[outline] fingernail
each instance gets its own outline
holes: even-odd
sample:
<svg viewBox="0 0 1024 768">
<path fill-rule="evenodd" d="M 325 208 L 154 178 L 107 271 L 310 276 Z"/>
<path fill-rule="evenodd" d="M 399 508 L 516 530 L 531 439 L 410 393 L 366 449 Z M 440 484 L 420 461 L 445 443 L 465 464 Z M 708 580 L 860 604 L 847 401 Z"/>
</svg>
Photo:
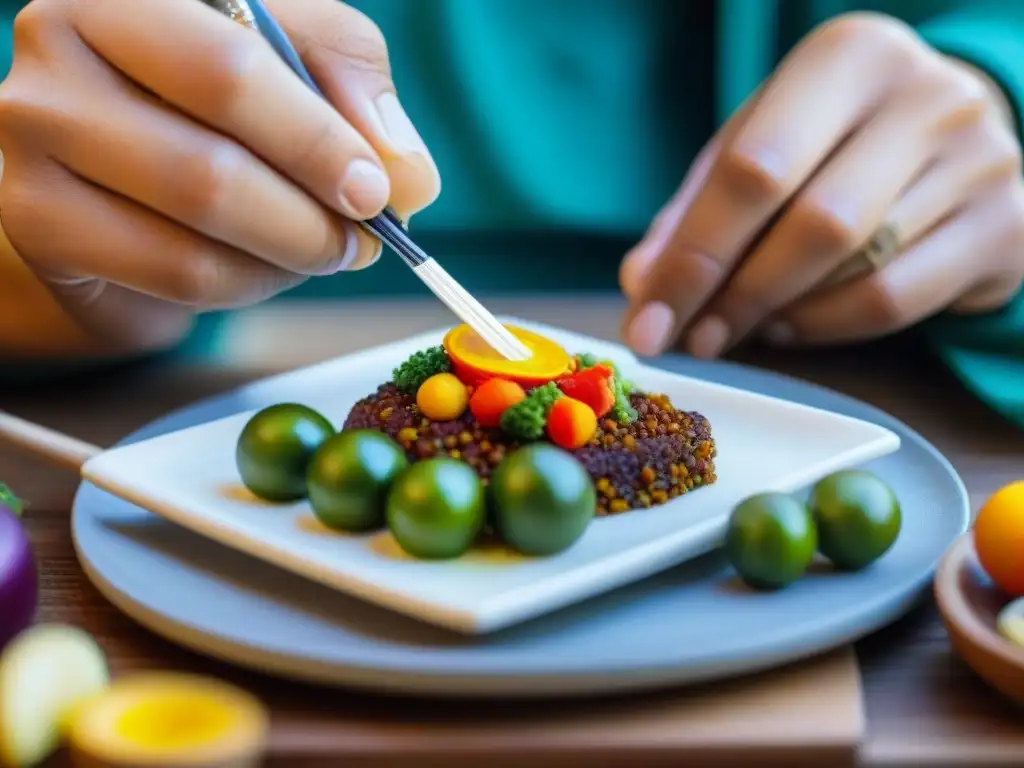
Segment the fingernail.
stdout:
<svg viewBox="0 0 1024 768">
<path fill-rule="evenodd" d="M 380 240 L 365 233 L 357 223 L 346 222 L 344 226 L 345 238 L 345 247 L 343 256 L 337 266 L 331 273 L 346 271 L 359 271 L 378 261 L 382 251 L 382 244 Z"/>
<path fill-rule="evenodd" d="M 387 138 L 398 154 L 415 154 L 421 156 L 434 165 L 431 155 L 425 143 L 405 111 L 395 94 L 391 92 L 385 92 L 376 99 L 375 106 L 379 115 Z"/>
<path fill-rule="evenodd" d="M 716 316 L 709 316 L 700 320 L 689 334 L 687 341 L 687 348 L 693 356 L 703 358 L 712 358 L 720 354 L 729 340 L 730 332 L 728 325 L 720 318 Z"/>
<path fill-rule="evenodd" d="M 366 249 L 369 255 L 364 259 L 362 259 L 355 264 L 351 271 L 359 271 L 368 268 L 377 262 L 382 254 L 383 245 L 381 241 L 375 238 L 370 238 L 375 241 L 371 249 Z"/>
<path fill-rule="evenodd" d="M 357 231 L 358 225 L 346 222 L 343 229 L 345 237 L 343 256 L 333 272 L 350 271 L 359 259 L 360 244 Z"/>
<path fill-rule="evenodd" d="M 366 159 L 358 158 L 349 162 L 341 187 L 341 202 L 345 213 L 351 218 L 362 220 L 370 218 L 386 206 L 390 193 L 390 185 L 387 177 L 377 165 Z"/>
<path fill-rule="evenodd" d="M 790 344 L 793 340 L 795 335 L 792 326 L 783 322 L 775 322 L 768 325 L 763 332 L 763 337 L 772 344 L 785 345 Z"/>
<path fill-rule="evenodd" d="M 660 302 L 653 302 L 644 306 L 633 319 L 629 327 L 627 335 L 627 343 L 638 353 L 645 356 L 653 356 L 661 353 L 670 343 L 675 321 L 675 316 L 673 310 L 665 304 Z"/>
</svg>

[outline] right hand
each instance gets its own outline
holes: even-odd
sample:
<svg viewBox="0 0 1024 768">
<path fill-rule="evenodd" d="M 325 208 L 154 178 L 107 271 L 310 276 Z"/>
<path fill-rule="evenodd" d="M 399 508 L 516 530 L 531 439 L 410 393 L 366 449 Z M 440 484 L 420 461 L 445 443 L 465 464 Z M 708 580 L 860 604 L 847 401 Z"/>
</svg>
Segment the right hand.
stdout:
<svg viewBox="0 0 1024 768">
<path fill-rule="evenodd" d="M 188 331 L 196 311 L 239 307 L 261 301 L 312 276 L 365 267 L 380 257 L 380 243 L 352 222 L 373 217 L 388 203 L 404 218 L 429 205 L 440 192 L 440 178 L 428 150 L 397 101 L 382 34 L 368 18 L 336 0 L 271 0 L 270 5 L 330 103 L 308 90 L 259 35 L 195 0 L 33 0 L 14 20 L 14 66 L 0 88 L 0 146 L 3 152 L 0 211 L 3 229 L 16 251 L 84 328 L 123 349 L 153 349 L 175 343 Z"/>
</svg>

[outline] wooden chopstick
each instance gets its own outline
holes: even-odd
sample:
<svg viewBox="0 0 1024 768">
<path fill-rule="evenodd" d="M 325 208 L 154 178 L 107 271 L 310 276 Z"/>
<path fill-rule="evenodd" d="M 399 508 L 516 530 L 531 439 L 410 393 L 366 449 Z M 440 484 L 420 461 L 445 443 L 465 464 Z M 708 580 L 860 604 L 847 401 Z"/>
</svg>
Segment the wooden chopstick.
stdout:
<svg viewBox="0 0 1024 768">
<path fill-rule="evenodd" d="M 11 445 L 26 453 L 43 459 L 56 466 L 79 473 L 85 461 L 102 452 L 101 448 L 78 439 L 20 418 L 5 412 L 0 412 L 0 441 Z"/>
<path fill-rule="evenodd" d="M 390 208 L 386 208 L 382 213 L 371 219 L 359 222 L 362 227 L 391 247 L 422 282 L 458 317 L 477 332 L 484 341 L 505 358 L 511 360 L 527 360 L 532 354 L 529 349 L 496 319 L 481 303 L 474 298 L 430 256 L 417 246 L 407 233 L 399 218 Z M 209 5 L 238 22 L 258 32 L 311 90 L 325 98 L 285 33 L 261 0 L 203 0 Z"/>
</svg>

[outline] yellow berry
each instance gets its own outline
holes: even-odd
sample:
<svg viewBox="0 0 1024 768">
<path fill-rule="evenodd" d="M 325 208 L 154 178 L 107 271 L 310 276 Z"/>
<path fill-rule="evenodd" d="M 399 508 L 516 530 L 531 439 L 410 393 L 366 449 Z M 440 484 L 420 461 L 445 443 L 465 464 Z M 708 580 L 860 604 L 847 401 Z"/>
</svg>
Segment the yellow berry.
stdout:
<svg viewBox="0 0 1024 768">
<path fill-rule="evenodd" d="M 448 421 L 456 419 L 464 413 L 468 405 L 469 396 L 466 387 L 455 375 L 448 373 L 440 373 L 429 377 L 418 389 L 416 398 L 419 409 L 428 418 L 435 421 Z"/>
</svg>

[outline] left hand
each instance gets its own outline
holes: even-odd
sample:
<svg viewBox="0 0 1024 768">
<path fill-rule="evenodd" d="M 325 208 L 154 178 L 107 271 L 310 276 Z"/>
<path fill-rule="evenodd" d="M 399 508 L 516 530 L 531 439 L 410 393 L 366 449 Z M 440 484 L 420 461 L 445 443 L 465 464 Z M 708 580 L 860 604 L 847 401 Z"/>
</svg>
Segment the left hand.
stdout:
<svg viewBox="0 0 1024 768">
<path fill-rule="evenodd" d="M 695 356 L 716 357 L 755 330 L 779 344 L 814 344 L 856 341 L 892 333 L 941 311 L 982 312 L 1001 307 L 1019 290 L 1024 274 L 1024 179 L 1013 121 L 997 87 L 981 73 L 930 48 L 902 23 L 885 16 L 854 14 L 835 19 L 814 31 L 784 60 L 774 75 L 731 117 L 703 151 L 682 186 L 623 264 L 621 279 L 631 305 L 626 317 L 626 341 L 641 354 L 656 355 L 679 340 Z M 829 285 L 831 277 L 885 226 L 893 226 L 897 241 L 893 258 L 879 267 Z"/>
</svg>

